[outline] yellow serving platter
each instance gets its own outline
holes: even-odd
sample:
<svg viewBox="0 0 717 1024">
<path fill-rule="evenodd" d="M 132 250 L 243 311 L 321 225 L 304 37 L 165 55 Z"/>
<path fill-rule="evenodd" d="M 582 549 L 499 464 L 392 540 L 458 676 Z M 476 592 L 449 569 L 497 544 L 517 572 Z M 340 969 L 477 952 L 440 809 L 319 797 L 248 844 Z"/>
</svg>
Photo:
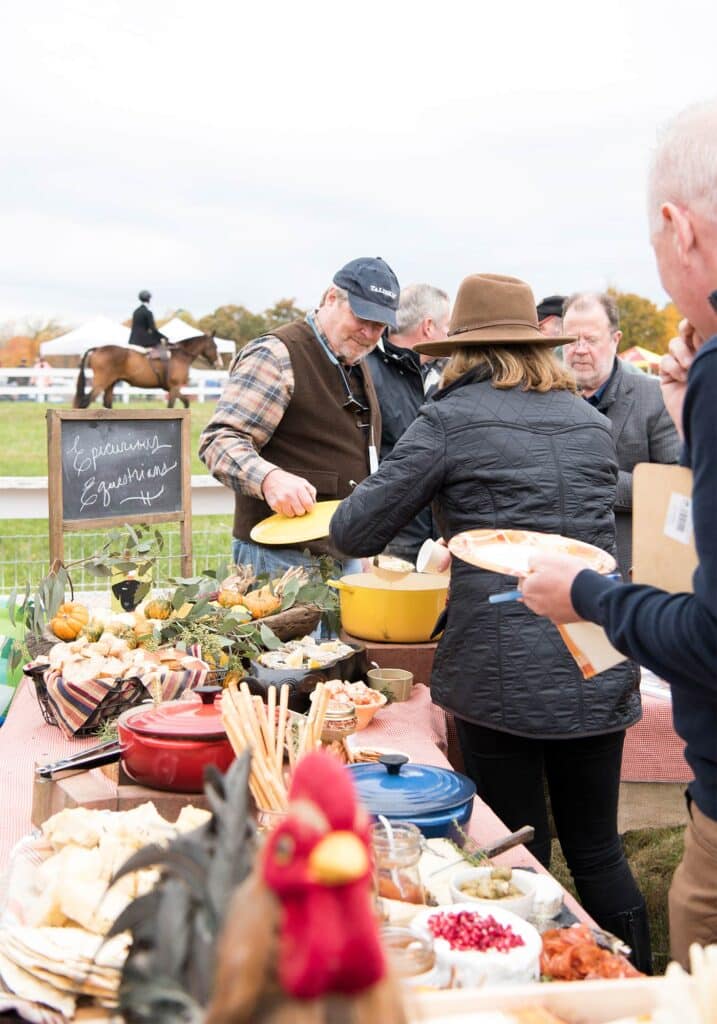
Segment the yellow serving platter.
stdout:
<svg viewBox="0 0 717 1024">
<path fill-rule="evenodd" d="M 317 502 L 311 511 L 301 516 L 289 517 L 279 514 L 275 514 L 257 523 L 250 532 L 250 539 L 256 543 L 271 545 L 284 545 L 301 543 L 323 538 L 329 536 L 329 524 L 334 513 L 340 504 L 339 500 Z"/>
</svg>

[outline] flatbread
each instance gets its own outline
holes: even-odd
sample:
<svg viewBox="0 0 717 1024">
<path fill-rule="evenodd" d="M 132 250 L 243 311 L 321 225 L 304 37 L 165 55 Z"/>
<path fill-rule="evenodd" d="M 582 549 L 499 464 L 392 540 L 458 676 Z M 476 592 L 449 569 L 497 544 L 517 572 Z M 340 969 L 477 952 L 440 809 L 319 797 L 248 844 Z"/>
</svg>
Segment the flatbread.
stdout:
<svg viewBox="0 0 717 1024">
<path fill-rule="evenodd" d="M 44 1004 L 63 1013 L 68 1019 L 73 1017 L 76 1005 L 76 999 L 70 994 L 61 992 L 55 987 L 35 977 L 27 971 L 19 967 L 1 952 L 0 955 L 0 975 L 8 989 L 25 999 Z"/>
</svg>

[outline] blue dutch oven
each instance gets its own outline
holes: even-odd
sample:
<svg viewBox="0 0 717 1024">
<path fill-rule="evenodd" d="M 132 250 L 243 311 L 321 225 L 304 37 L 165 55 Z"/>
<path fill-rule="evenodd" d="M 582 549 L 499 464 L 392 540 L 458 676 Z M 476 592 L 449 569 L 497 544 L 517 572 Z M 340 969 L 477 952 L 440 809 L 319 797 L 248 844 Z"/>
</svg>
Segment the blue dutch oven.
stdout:
<svg viewBox="0 0 717 1024">
<path fill-rule="evenodd" d="M 462 845 L 464 839 L 461 830 L 465 830 L 471 816 L 476 789 L 474 783 L 464 775 L 445 768 L 409 763 L 406 755 L 382 754 L 377 763 L 350 765 L 359 798 L 372 817 L 384 816 L 390 821 L 410 822 L 418 827 L 426 838 L 447 837 Z"/>
</svg>

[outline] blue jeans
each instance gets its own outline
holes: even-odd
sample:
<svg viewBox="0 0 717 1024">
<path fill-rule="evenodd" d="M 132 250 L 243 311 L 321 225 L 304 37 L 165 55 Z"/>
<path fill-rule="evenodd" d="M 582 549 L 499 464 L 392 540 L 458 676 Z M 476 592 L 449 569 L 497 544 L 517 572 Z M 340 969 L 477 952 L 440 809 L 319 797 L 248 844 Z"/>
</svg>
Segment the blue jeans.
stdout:
<svg viewBox="0 0 717 1024">
<path fill-rule="evenodd" d="M 267 574 L 271 576 L 280 575 L 288 569 L 296 565 L 310 567 L 315 563 L 315 558 L 300 551 L 290 548 L 272 547 L 239 540 L 235 538 L 232 542 L 232 557 L 234 564 L 241 565 L 251 564 L 257 575 Z M 342 562 L 338 562 L 340 576 L 362 572 L 360 560 L 356 559 L 347 559 Z"/>
</svg>

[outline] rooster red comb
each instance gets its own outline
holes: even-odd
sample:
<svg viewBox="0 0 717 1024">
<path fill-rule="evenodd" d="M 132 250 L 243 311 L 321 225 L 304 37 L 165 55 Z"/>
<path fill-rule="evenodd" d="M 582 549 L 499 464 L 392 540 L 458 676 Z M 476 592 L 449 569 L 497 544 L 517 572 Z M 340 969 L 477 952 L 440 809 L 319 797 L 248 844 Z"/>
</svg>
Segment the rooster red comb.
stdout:
<svg viewBox="0 0 717 1024">
<path fill-rule="evenodd" d="M 297 800 L 307 800 L 320 808 L 333 830 L 351 830 L 357 827 L 357 813 L 359 809 L 354 786 L 349 770 L 332 755 L 323 751 L 317 751 L 309 754 L 299 761 L 293 776 L 289 794 L 290 803 Z M 364 817 L 362 813 L 360 824 L 364 825 Z"/>
</svg>

